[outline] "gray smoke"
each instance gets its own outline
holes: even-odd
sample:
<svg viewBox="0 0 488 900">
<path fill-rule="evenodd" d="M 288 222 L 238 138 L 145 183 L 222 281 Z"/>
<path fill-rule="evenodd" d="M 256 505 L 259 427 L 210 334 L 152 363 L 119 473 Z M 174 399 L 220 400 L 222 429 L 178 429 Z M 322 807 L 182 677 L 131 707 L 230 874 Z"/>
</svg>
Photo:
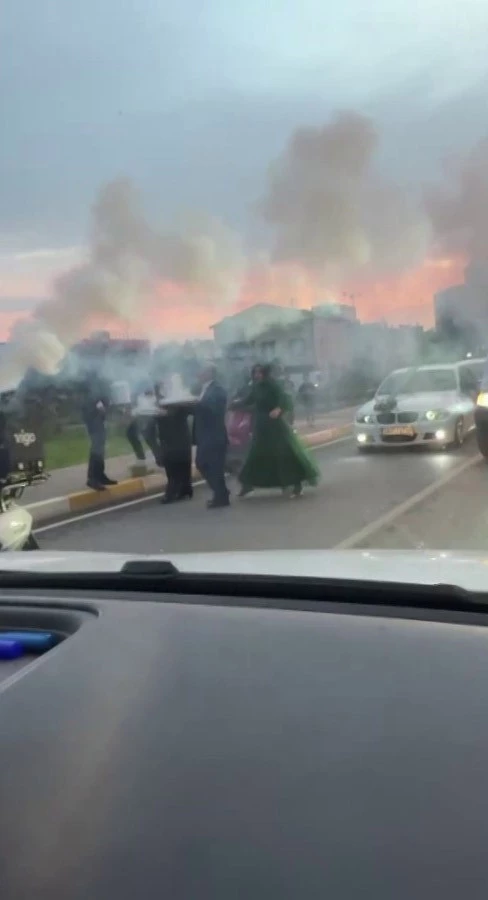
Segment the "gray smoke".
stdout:
<svg viewBox="0 0 488 900">
<path fill-rule="evenodd" d="M 448 255 L 460 256 L 476 263 L 486 263 L 488 259 L 488 137 L 477 145 L 465 159 L 450 164 L 445 173 L 444 182 L 426 190 L 425 203 L 432 222 L 436 244 L 439 251 Z"/>
<path fill-rule="evenodd" d="M 0 363 L 0 390 L 5 390 L 19 382 L 30 367 L 46 374 L 53 374 L 57 372 L 70 346 L 84 336 L 91 323 L 98 320 L 133 321 L 143 294 L 149 282 L 149 270 L 146 262 L 140 253 L 141 233 L 144 224 L 129 183 L 121 181 L 102 189 L 92 211 L 92 239 L 87 259 L 57 279 L 53 287 L 52 297 L 38 305 L 30 319 L 16 324 L 12 330 L 10 344 Z"/>
<path fill-rule="evenodd" d="M 202 299 L 209 300 L 223 307 L 230 305 L 237 300 L 245 270 L 245 259 L 240 242 L 236 235 L 217 219 L 200 216 L 186 222 L 180 233 L 165 234 L 157 238 L 155 264 L 160 277 L 165 280 L 175 282 L 201 294 Z"/>
<path fill-rule="evenodd" d="M 235 291 L 239 289 L 244 267 L 244 257 L 237 237 L 218 220 L 205 216 L 193 216 L 183 223 L 179 230 L 168 232 L 150 225 L 143 215 L 134 185 L 126 180 L 119 180 L 108 185 L 104 188 L 95 205 L 95 217 L 94 242 L 97 260 L 110 267 L 121 252 L 134 255 L 145 263 L 152 278 L 170 281 L 192 290 L 196 290 L 218 302 L 227 302 L 235 297 Z"/>
<path fill-rule="evenodd" d="M 429 233 L 429 225 L 420 205 L 411 200 L 405 191 L 380 179 L 375 171 L 375 156 L 378 145 L 378 135 L 371 120 L 355 113 L 340 113 L 323 127 L 302 129 L 295 132 L 282 155 L 271 171 L 267 193 L 261 205 L 262 213 L 272 229 L 275 260 L 301 263 L 330 280 L 343 281 L 362 273 L 373 274 L 398 272 L 421 260 L 425 254 Z"/>
<path fill-rule="evenodd" d="M 92 209 L 89 252 L 86 261 L 59 277 L 53 286 L 53 296 L 38 306 L 30 320 L 19 323 L 12 330 L 10 345 L 0 363 L 0 391 L 8 389 L 20 381 L 30 367 L 49 375 L 57 372 L 69 348 L 87 333 L 92 322 L 124 323 L 128 327 L 137 323 L 138 316 L 156 281 L 168 280 L 186 287 L 190 303 L 200 299 L 205 302 L 211 297 L 214 303 L 231 303 L 240 287 L 243 269 L 243 258 L 238 242 L 230 232 L 214 220 L 193 221 L 184 232 L 166 234 L 157 230 L 148 223 L 143 213 L 135 188 L 129 180 L 119 179 L 102 188 Z"/>
<path fill-rule="evenodd" d="M 315 303 L 314 291 L 324 296 L 352 282 L 398 274 L 422 262 L 429 252 L 461 255 L 475 262 L 488 260 L 488 140 L 480 144 L 465 161 L 449 168 L 444 181 L 418 196 L 378 175 L 379 137 L 372 120 L 358 114 L 342 112 L 321 127 L 297 129 L 271 170 L 260 210 L 269 227 L 272 249 L 270 261 L 252 267 L 258 282 L 248 293 L 257 301 L 285 305 L 295 296 Z M 10 347 L 0 361 L 0 392 L 19 382 L 30 366 L 44 373 L 56 373 L 68 349 L 89 331 L 91 324 L 118 322 L 138 328 L 140 313 L 156 284 L 168 282 L 183 288 L 180 302 L 217 306 L 223 314 L 234 305 L 240 293 L 247 266 L 240 240 L 219 221 L 208 217 L 193 217 L 179 228 L 169 230 L 149 224 L 132 181 L 122 178 L 104 186 L 93 204 L 87 259 L 55 281 L 52 297 L 38 306 L 30 320 L 18 323 L 12 331 Z M 282 323 L 268 309 L 252 328 L 258 330 Z M 158 292 L 158 300 L 164 312 L 164 292 Z M 290 309 L 287 321 L 297 314 Z"/>
</svg>

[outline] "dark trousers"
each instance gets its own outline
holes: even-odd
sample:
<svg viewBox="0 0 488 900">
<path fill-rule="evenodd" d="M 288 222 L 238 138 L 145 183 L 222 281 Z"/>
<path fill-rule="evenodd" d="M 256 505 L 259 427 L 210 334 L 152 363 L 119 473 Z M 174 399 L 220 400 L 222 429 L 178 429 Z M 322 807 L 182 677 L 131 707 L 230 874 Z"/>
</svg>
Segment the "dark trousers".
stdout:
<svg viewBox="0 0 488 900">
<path fill-rule="evenodd" d="M 135 418 L 127 425 L 126 436 L 131 446 L 136 457 L 140 461 L 145 461 L 146 457 L 144 447 L 141 438 L 141 430 L 139 424 Z M 154 457 L 157 464 L 161 465 L 161 453 L 158 439 L 157 426 L 155 419 L 150 419 L 142 429 L 142 434 Z"/>
<path fill-rule="evenodd" d="M 140 461 L 145 461 L 145 451 L 140 436 L 138 424 L 136 420 L 132 419 L 126 429 L 126 435 L 128 442 L 129 442 L 136 457 Z"/>
<path fill-rule="evenodd" d="M 192 496 L 191 459 L 191 455 L 167 454 L 163 456 L 163 463 L 167 479 L 167 484 L 165 494 L 168 498 L 177 499 L 186 496 Z"/>
<path fill-rule="evenodd" d="M 304 408 L 306 420 L 308 424 L 313 424 L 315 417 L 315 404 L 313 400 L 308 401 L 304 401 Z"/>
<path fill-rule="evenodd" d="M 162 466 L 162 451 L 159 438 L 157 417 L 153 417 L 147 421 L 143 428 L 142 432 L 144 439 L 149 447 L 154 457 L 155 461 L 158 466 Z"/>
<path fill-rule="evenodd" d="M 207 446 L 203 448 L 197 446 L 196 462 L 196 466 L 212 491 L 216 502 L 224 502 L 228 500 L 229 494 L 225 479 L 225 470 L 227 450 L 227 445 L 223 443 Z"/>
<path fill-rule="evenodd" d="M 102 484 L 106 478 L 105 467 L 106 426 L 104 421 L 85 422 L 90 442 L 90 450 L 88 464 L 87 481 L 93 483 Z"/>
</svg>

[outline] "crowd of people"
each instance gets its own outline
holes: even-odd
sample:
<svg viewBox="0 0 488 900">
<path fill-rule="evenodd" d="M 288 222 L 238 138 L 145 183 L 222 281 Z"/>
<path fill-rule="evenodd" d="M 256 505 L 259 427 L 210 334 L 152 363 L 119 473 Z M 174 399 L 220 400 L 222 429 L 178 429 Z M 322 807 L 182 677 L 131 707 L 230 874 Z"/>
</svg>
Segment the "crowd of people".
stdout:
<svg viewBox="0 0 488 900">
<path fill-rule="evenodd" d="M 230 401 L 214 366 L 208 365 L 202 368 L 191 399 L 170 403 L 162 383 L 139 385 L 134 388 L 126 433 L 137 460 L 145 460 L 144 441 L 151 451 L 157 464 L 166 471 L 166 485 L 162 500 L 163 504 L 171 504 L 192 498 L 192 446 L 196 448 L 195 465 L 212 493 L 207 505 L 210 510 L 229 506 L 231 498 L 226 476 L 230 468 L 239 477 L 241 498 L 258 488 L 275 488 L 294 497 L 301 496 L 304 484 L 316 485 L 319 477 L 318 468 L 293 428 L 294 405 L 291 393 L 268 365 L 255 365 L 248 381 Z M 94 376 L 91 380 L 83 402 L 83 420 L 90 439 L 87 484 L 93 490 L 102 491 L 115 482 L 106 474 L 105 466 L 106 422 L 111 403 L 106 386 Z M 306 378 L 297 393 L 309 422 L 314 420 L 314 386 Z M 229 460 L 237 447 L 231 467 Z"/>
</svg>

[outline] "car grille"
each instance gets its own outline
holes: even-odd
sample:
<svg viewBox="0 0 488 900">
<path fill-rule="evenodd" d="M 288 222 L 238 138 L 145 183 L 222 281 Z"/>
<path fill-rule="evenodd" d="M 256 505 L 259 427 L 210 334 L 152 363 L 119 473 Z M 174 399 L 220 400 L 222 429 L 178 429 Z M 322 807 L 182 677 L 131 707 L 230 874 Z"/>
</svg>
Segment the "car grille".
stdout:
<svg viewBox="0 0 488 900">
<path fill-rule="evenodd" d="M 382 435 L 382 441 L 385 443 L 389 443 L 393 444 L 398 443 L 407 443 L 415 441 L 417 436 L 416 433 L 412 435 Z"/>
<path fill-rule="evenodd" d="M 376 422 L 381 425 L 389 425 L 398 423 L 401 424 L 408 424 L 416 422 L 418 418 L 418 413 L 407 411 L 406 412 L 392 413 L 376 413 Z"/>
</svg>

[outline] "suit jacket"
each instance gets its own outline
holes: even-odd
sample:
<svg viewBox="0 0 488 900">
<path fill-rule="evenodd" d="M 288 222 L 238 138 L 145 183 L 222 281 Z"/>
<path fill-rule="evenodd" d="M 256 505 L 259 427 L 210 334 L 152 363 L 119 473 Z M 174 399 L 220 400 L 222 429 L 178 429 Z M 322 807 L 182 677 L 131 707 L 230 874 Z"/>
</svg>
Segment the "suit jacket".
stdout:
<svg viewBox="0 0 488 900">
<path fill-rule="evenodd" d="M 82 417 L 87 428 L 97 427 L 105 422 L 107 410 L 110 404 L 110 394 L 107 383 L 97 375 L 92 375 L 87 381 L 84 387 L 84 394 L 82 402 Z M 97 405 L 100 401 L 105 405 L 103 410 L 98 410 Z"/>
<path fill-rule="evenodd" d="M 216 447 L 228 446 L 228 437 L 226 427 L 227 394 L 223 387 L 214 380 L 208 386 L 205 392 L 196 405 L 193 412 L 193 442 L 201 453 Z"/>
<path fill-rule="evenodd" d="M 184 407 L 175 406 L 168 407 L 168 414 L 165 416 L 160 416 L 156 418 L 161 446 L 163 454 L 163 460 L 173 459 L 180 461 L 191 459 L 191 436 L 188 421 L 188 410 Z"/>
</svg>

